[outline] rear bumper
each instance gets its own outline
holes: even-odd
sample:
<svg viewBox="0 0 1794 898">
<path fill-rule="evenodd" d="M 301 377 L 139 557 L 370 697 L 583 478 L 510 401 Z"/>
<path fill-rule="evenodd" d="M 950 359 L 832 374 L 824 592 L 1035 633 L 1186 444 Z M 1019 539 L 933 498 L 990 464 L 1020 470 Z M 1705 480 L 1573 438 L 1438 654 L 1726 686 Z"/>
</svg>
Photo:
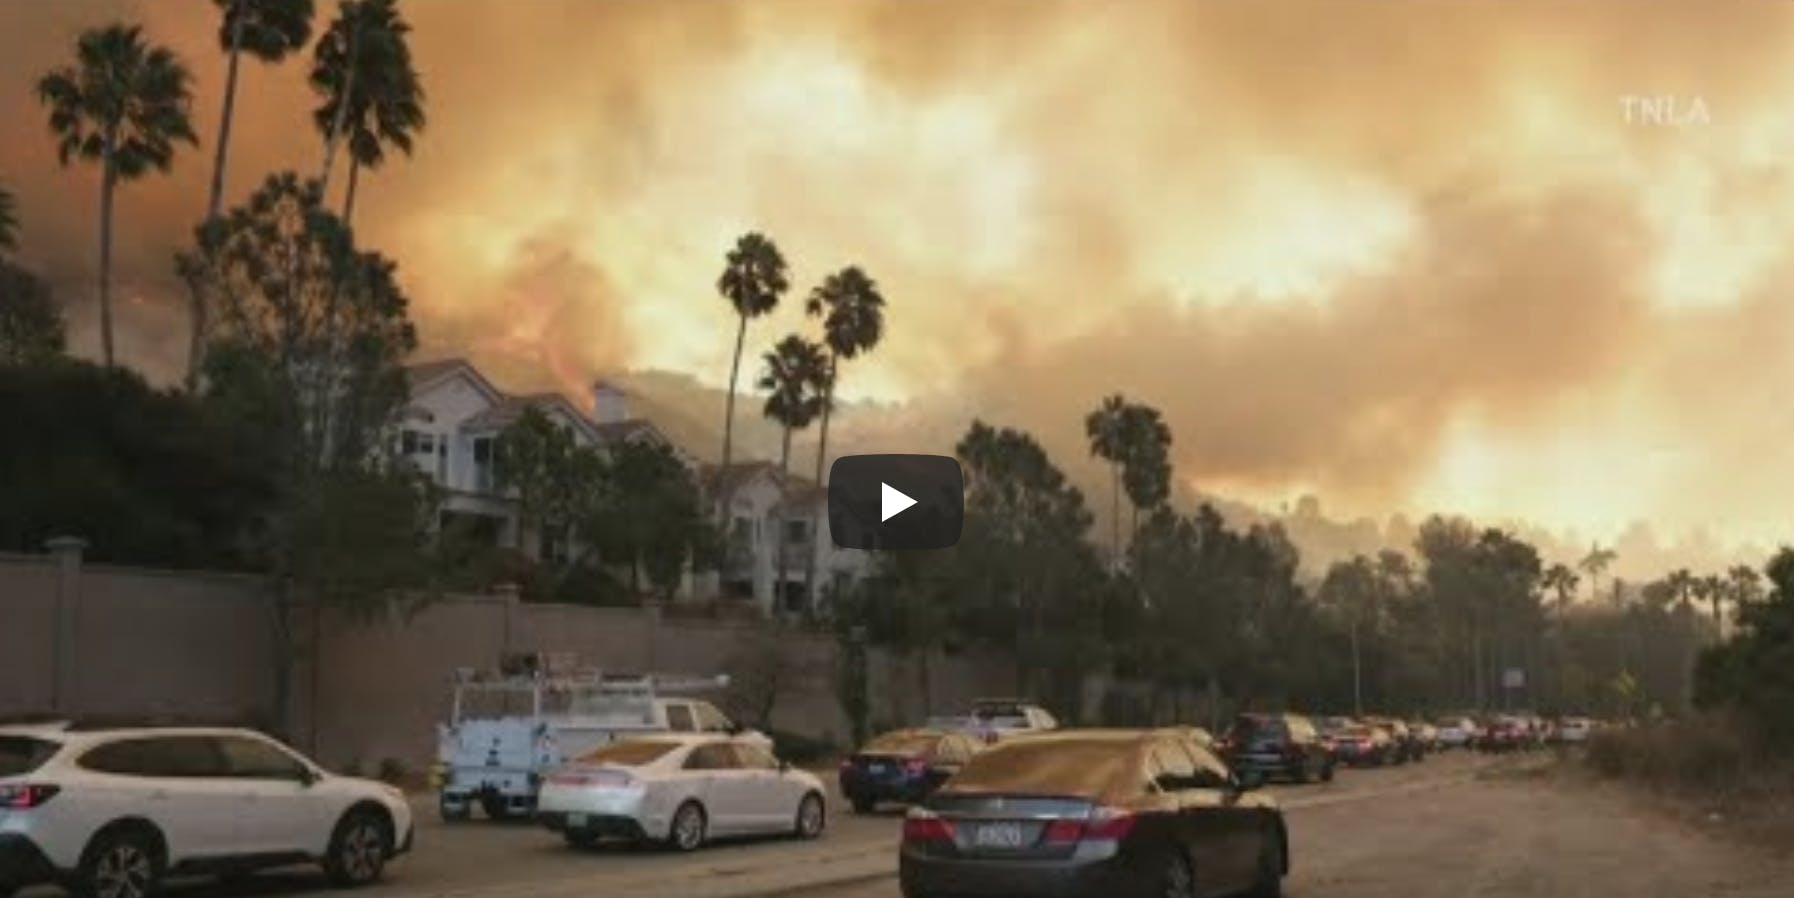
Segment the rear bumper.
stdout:
<svg viewBox="0 0 1794 898">
<path fill-rule="evenodd" d="M 1012 898 L 1024 895 L 1030 898 L 1122 898 L 1155 894 L 1149 865 L 1131 863 L 1120 857 L 1096 861 L 1015 861 L 958 859 L 928 856 L 907 847 L 900 852 L 899 881 L 903 898 Z"/>
<path fill-rule="evenodd" d="M 860 776 L 845 775 L 839 778 L 839 785 L 842 793 L 850 802 L 869 801 L 889 801 L 911 803 L 918 802 L 926 798 L 930 792 L 927 782 L 919 779 L 883 780 Z"/>
<path fill-rule="evenodd" d="M 0 833 L 0 892 L 55 881 L 58 877 L 58 872 L 43 851 L 32 841 L 23 835 L 8 833 Z"/>
<path fill-rule="evenodd" d="M 646 840 L 648 836 L 640 821 L 631 817 L 611 815 L 583 815 L 556 811 L 538 813 L 537 818 L 547 829 L 559 833 L 583 834 L 598 837 L 624 838 L 635 840 Z"/>
</svg>

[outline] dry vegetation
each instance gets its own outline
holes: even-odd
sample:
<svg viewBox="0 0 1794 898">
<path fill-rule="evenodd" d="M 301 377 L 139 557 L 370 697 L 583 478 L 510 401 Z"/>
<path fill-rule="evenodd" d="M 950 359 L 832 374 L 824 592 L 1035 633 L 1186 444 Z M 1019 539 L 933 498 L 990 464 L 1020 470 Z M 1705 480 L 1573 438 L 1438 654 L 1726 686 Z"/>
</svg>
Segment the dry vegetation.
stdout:
<svg viewBox="0 0 1794 898">
<path fill-rule="evenodd" d="M 1710 822 L 1721 823 L 1768 842 L 1785 846 L 1794 840 L 1794 759 L 1770 747 L 1736 716 L 1714 712 L 1680 721 L 1601 731 L 1590 740 L 1586 756 L 1587 768 L 1603 778 L 1636 784 L 1687 809 L 1698 811 Z"/>
</svg>

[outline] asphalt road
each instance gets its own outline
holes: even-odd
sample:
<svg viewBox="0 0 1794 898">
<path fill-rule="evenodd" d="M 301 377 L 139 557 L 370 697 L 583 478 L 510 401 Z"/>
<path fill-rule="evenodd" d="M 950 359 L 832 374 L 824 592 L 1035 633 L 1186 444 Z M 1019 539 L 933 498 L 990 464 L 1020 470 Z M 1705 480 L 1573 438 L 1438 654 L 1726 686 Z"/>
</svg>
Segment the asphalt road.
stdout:
<svg viewBox="0 0 1794 898">
<path fill-rule="evenodd" d="M 1286 803 L 1293 867 L 1284 889 L 1291 898 L 1436 898 L 1786 898 L 1794 893 L 1794 860 L 1734 844 L 1713 828 L 1673 817 L 1633 793 L 1547 776 L 1523 756 L 1477 776 L 1440 782 L 1433 788 L 1393 791 L 1376 797 L 1314 802 L 1295 797 Z M 901 898 L 895 879 L 887 878 L 846 887 L 815 889 L 801 893 L 802 898 Z M 1356 779 L 1360 784 L 1404 775 L 1398 771 L 1376 771 Z"/>
<path fill-rule="evenodd" d="M 894 882 L 863 882 L 854 888 L 819 891 L 805 886 L 822 879 L 879 878 L 893 869 L 901 812 L 894 809 L 869 818 L 846 813 L 836 797 L 825 837 L 813 842 L 775 840 L 719 844 L 692 856 L 616 847 L 581 852 L 567 848 L 558 836 L 527 823 L 496 824 L 478 820 L 451 825 L 440 822 L 431 803 L 419 801 L 417 851 L 390 868 L 387 882 L 365 894 L 372 898 L 539 898 L 543 896 L 609 894 L 695 898 L 806 893 L 845 896 L 895 896 Z M 1340 807 L 1333 820 L 1376 821 L 1398 814 L 1385 799 L 1466 780 L 1489 761 L 1458 753 L 1399 768 L 1342 771 L 1332 784 L 1268 787 L 1289 807 Z M 328 889 L 320 874 L 304 869 L 263 874 L 242 882 L 182 884 L 171 888 L 168 894 L 188 898 L 304 898 L 343 894 Z M 1291 820 L 1299 840 L 1305 834 L 1305 817 Z"/>
</svg>

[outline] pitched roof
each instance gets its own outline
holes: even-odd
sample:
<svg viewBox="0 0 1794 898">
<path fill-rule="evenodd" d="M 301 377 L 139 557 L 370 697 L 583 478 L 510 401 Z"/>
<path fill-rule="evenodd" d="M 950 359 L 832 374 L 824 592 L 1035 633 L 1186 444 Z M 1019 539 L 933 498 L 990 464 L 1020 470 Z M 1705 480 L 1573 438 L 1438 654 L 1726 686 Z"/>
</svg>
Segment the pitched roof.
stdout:
<svg viewBox="0 0 1794 898">
<path fill-rule="evenodd" d="M 405 365 L 404 370 L 414 390 L 458 369 L 473 367 L 465 358 L 453 357 Z"/>
</svg>

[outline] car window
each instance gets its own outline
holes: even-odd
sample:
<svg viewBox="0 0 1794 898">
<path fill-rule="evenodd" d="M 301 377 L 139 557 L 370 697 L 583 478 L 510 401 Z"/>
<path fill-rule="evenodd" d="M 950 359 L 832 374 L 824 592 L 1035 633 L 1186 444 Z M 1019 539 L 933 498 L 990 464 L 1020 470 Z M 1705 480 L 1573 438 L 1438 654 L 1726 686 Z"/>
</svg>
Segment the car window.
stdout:
<svg viewBox="0 0 1794 898">
<path fill-rule="evenodd" d="M 1097 738 L 1072 740 L 1048 738 L 1001 743 L 974 756 L 953 779 L 955 789 L 967 791 L 1041 793 L 1076 796 L 1096 796 L 1123 784 L 1127 777 L 1138 776 L 1136 742 Z"/>
<path fill-rule="evenodd" d="M 239 736 L 226 736 L 216 739 L 216 745 L 223 758 L 228 775 L 236 778 L 289 780 L 299 778 L 308 769 L 283 750 L 263 741 Z"/>
<path fill-rule="evenodd" d="M 781 765 L 775 756 L 760 745 L 748 743 L 735 743 L 733 746 L 738 766 L 746 769 L 769 770 L 778 770 Z"/>
<path fill-rule="evenodd" d="M 55 742 L 30 736 L 0 736 L 0 777 L 20 776 L 36 770 L 57 753 L 61 746 Z"/>
<path fill-rule="evenodd" d="M 1231 772 L 1225 763 L 1204 746 L 1193 741 L 1183 743 L 1182 747 L 1194 759 L 1196 771 L 1194 783 L 1197 788 L 1223 788 L 1231 781 Z"/>
<path fill-rule="evenodd" d="M 695 718 L 691 708 L 687 705 L 681 703 L 666 705 L 666 712 L 668 728 L 676 732 L 696 732 Z"/>
<path fill-rule="evenodd" d="M 703 732 L 728 732 L 732 727 L 731 721 L 719 710 L 707 702 L 699 702 L 693 704 L 696 714 L 696 728 Z"/>
<path fill-rule="evenodd" d="M 640 766 L 652 763 L 679 746 L 678 742 L 650 740 L 622 740 L 605 745 L 579 758 L 580 763 L 596 765 L 607 764 L 622 766 Z"/>
<path fill-rule="evenodd" d="M 194 735 L 130 738 L 104 744 L 89 751 L 78 762 L 83 768 L 97 772 L 129 776 L 177 778 L 212 777 L 225 775 L 225 766 L 212 738 Z"/>
<path fill-rule="evenodd" d="M 1306 717 L 1290 717 L 1289 728 L 1293 738 L 1300 740 L 1313 740 L 1317 734 L 1312 724 Z"/>
<path fill-rule="evenodd" d="M 735 769 L 739 766 L 736 755 L 731 746 L 725 743 L 711 743 L 697 746 L 687 758 L 685 765 L 686 770 L 724 770 Z"/>
<path fill-rule="evenodd" d="M 1159 742 L 1154 744 L 1148 759 L 1148 780 L 1164 791 L 1182 791 L 1193 787 L 1197 775 L 1194 759 L 1174 742 Z"/>
</svg>

